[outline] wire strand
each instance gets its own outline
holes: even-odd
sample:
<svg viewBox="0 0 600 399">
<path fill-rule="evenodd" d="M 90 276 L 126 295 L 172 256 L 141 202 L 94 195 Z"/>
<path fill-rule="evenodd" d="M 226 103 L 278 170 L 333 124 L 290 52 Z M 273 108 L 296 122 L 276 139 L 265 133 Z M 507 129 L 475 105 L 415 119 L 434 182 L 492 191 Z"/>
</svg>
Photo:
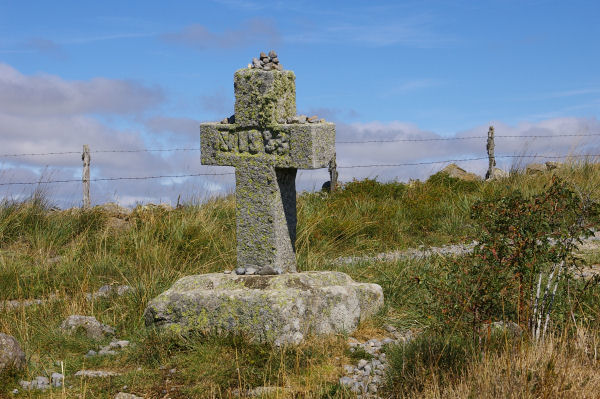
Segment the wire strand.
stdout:
<svg viewBox="0 0 600 399">
<path fill-rule="evenodd" d="M 90 182 L 106 181 L 125 180 L 145 180 L 150 179 L 173 178 L 195 177 L 200 176 L 215 176 L 234 175 L 234 172 L 229 172 L 227 173 L 200 173 L 196 174 L 174 175 L 160 175 L 152 176 L 130 177 L 118 177 L 100 178 L 90 179 Z M 16 182 L 0 183 L 0 186 L 13 185 L 28 185 L 43 184 L 62 183 L 81 182 L 83 179 L 67 179 L 63 180 L 51 180 L 32 182 Z"/>
<path fill-rule="evenodd" d="M 454 162 L 462 162 L 482 160 L 488 159 L 488 157 L 474 157 L 472 158 L 452 159 L 446 160 L 391 164 L 379 164 L 361 165 L 337 166 L 338 169 L 365 168 L 390 167 L 411 166 L 435 164 Z M 179 178 L 203 176 L 217 176 L 234 175 L 234 172 L 226 172 L 224 173 L 203 173 L 176 175 L 161 175 L 151 176 L 129 177 L 114 177 L 90 179 L 90 182 L 128 180 L 142 180 L 168 178 Z M 600 157 L 600 154 L 583 154 L 579 155 L 562 155 L 558 156 L 546 155 L 499 155 L 494 158 L 534 158 L 553 159 L 576 158 L 591 158 Z M 12 182 L 0 183 L 0 186 L 17 185 L 26 185 L 45 184 L 62 183 L 81 182 L 83 179 L 67 179 L 63 180 L 51 180 L 32 182 Z"/>
<path fill-rule="evenodd" d="M 338 166 L 337 169 L 361 168 L 384 167 L 412 166 L 456 162 L 461 162 L 481 160 L 487 160 L 489 157 L 476 157 L 472 158 L 454 159 L 448 160 L 416 162 L 410 163 L 388 164 L 355 165 L 349 166 Z M 600 154 L 584 154 L 580 155 L 547 156 L 541 155 L 503 155 L 495 156 L 495 158 L 538 158 L 551 159 L 574 158 L 580 158 L 582 157 L 587 158 L 600 157 Z"/>
<path fill-rule="evenodd" d="M 467 140 L 476 139 L 487 139 L 487 136 L 467 136 L 463 137 L 448 137 L 434 138 L 412 139 L 401 139 L 379 140 L 353 141 L 336 141 L 336 144 L 354 144 L 377 143 L 406 142 L 419 142 L 442 141 Z M 498 135 L 493 138 L 547 138 L 570 137 L 591 137 L 600 136 L 600 134 L 565 134 L 561 135 Z"/>
<path fill-rule="evenodd" d="M 463 137 L 447 137 L 412 139 L 369 140 L 359 141 L 336 141 L 336 144 L 356 144 L 379 143 L 408 142 L 421 142 L 444 141 L 470 140 L 473 139 L 487 139 L 487 136 L 467 136 Z M 127 150 L 113 149 L 95 150 L 89 152 L 91 153 L 131 153 L 154 152 L 175 152 L 200 151 L 200 148 L 167 148 L 163 149 L 131 149 Z M 571 137 L 595 137 L 600 136 L 600 133 L 592 134 L 572 134 L 550 135 L 498 135 L 494 138 L 548 138 Z M 64 151 L 63 152 L 29 153 L 0 154 L 0 157 L 42 156 L 57 155 L 66 155 L 81 154 L 81 151 Z"/>
</svg>

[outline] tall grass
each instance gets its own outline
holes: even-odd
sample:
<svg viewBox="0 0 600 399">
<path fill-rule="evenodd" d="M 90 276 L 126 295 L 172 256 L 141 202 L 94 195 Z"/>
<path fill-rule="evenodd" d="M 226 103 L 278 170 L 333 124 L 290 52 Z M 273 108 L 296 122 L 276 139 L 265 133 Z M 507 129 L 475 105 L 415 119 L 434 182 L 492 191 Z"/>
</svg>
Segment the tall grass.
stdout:
<svg viewBox="0 0 600 399">
<path fill-rule="evenodd" d="M 343 335 L 322 339 L 311 339 L 300 347 L 282 348 L 243 344 L 235 338 L 199 337 L 176 341 L 156 334 L 143 326 L 142 314 L 147 302 L 184 275 L 215 272 L 235 268 L 235 202 L 232 196 L 214 199 L 202 204 L 188 204 L 173 210 L 139 208 L 126 218 L 102 209 L 54 211 L 46 198 L 38 195 L 24 202 L 4 202 L 0 207 L 0 301 L 33 298 L 55 298 L 46 304 L 0 311 L 0 331 L 15 336 L 23 345 L 29 360 L 29 367 L 19 375 L 0 382 L 0 397 L 16 387 L 16 381 L 58 370 L 55 361 L 64 361 L 70 387 L 65 397 L 112 397 L 126 384 L 129 391 L 150 397 L 233 397 L 235 391 L 265 385 L 279 386 L 287 390 L 278 397 L 345 397 L 349 395 L 337 383 L 343 365 L 352 362 Z M 493 182 L 465 182 L 437 174 L 425 182 L 406 184 L 398 182 L 382 183 L 373 180 L 353 181 L 334 193 L 302 193 L 298 199 L 298 258 L 300 270 L 336 269 L 348 273 L 356 280 L 377 283 L 383 287 L 386 300 L 385 309 L 373 320 L 360 326 L 354 336 L 365 337 L 384 334 L 383 324 L 392 324 L 402 329 L 426 330 L 431 320 L 422 303 L 430 299 L 422 278 L 433 276 L 442 259 L 390 262 L 371 262 L 342 265 L 330 262 L 338 257 L 401 249 L 423 245 L 440 245 L 477 239 L 477 232 L 470 217 L 470 208 L 474 202 L 518 189 L 527 194 L 539 193 L 550 180 L 550 176 L 514 174 L 507 179 Z M 118 338 L 131 340 L 135 345 L 116 357 L 84 358 L 84 353 L 101 345 L 83 336 L 64 336 L 57 331 L 61 321 L 70 314 L 92 315 L 116 328 Z M 556 172 L 596 199 L 600 198 L 600 167 L 594 163 L 563 167 Z M 459 392 L 468 381 L 468 375 L 476 376 L 478 364 L 466 356 L 460 368 L 472 374 L 452 372 L 443 380 L 423 378 L 421 392 Z M 135 288 L 131 295 L 89 302 L 84 295 L 106 284 L 126 284 Z M 122 376 L 101 380 L 75 380 L 72 373 L 82 368 L 105 368 L 122 372 Z M 480 361 L 495 361 L 498 366 L 507 359 L 502 351 Z M 399 385 L 390 384 L 388 395 L 393 395 Z M 598 299 L 592 292 L 584 307 Z M 591 319 L 592 310 L 581 312 Z M 27 392 L 26 397 L 44 396 Z"/>
</svg>

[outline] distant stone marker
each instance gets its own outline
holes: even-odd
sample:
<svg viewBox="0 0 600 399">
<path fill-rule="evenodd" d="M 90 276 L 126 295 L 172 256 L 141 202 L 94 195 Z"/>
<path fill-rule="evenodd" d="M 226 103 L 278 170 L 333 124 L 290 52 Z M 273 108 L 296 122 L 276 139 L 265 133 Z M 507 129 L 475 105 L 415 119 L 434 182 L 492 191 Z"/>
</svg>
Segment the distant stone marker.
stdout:
<svg viewBox="0 0 600 399">
<path fill-rule="evenodd" d="M 297 169 L 327 168 L 335 152 L 335 125 L 317 117 L 296 116 L 295 93 L 295 77 L 292 71 L 284 71 L 274 51 L 255 60 L 247 68 L 234 72 L 234 87 L 236 96 L 235 115 L 216 123 L 203 123 L 200 127 L 202 164 L 234 166 L 236 170 L 237 274 L 215 273 L 182 277 L 170 288 L 149 302 L 144 314 L 146 325 L 177 333 L 195 332 L 242 335 L 255 342 L 269 342 L 277 345 L 301 342 L 308 335 L 320 335 L 353 331 L 361 321 L 375 314 L 383 304 L 383 293 L 380 285 L 354 282 L 347 274 L 334 271 L 317 271 L 296 273 L 295 244 L 296 234 L 296 197 L 295 180 Z"/>
<path fill-rule="evenodd" d="M 235 104 L 235 116 L 218 123 L 203 123 L 200 127 L 202 163 L 208 165 L 235 166 L 236 172 L 237 274 L 278 274 L 296 271 L 295 245 L 296 233 L 296 194 L 295 181 L 297 169 L 313 169 L 327 167 L 335 152 L 335 124 L 326 122 L 302 123 L 296 117 L 295 76 L 292 71 L 282 71 L 278 69 L 247 68 L 236 71 L 234 76 Z"/>
</svg>

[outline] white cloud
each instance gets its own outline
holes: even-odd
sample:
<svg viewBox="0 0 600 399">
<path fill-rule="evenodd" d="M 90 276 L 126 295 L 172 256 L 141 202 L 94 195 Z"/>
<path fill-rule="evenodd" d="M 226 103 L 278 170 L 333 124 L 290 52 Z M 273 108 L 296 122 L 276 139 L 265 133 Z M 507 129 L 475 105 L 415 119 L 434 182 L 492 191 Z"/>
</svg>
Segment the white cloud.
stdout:
<svg viewBox="0 0 600 399">
<path fill-rule="evenodd" d="M 524 122 L 515 126 L 511 126 L 500 122 L 494 122 L 496 138 L 496 155 L 535 155 L 552 156 L 594 154 L 600 154 L 600 143 L 597 137 L 561 137 L 564 135 L 600 133 L 600 122 L 594 118 L 555 118 L 533 123 Z M 480 126 L 469 130 L 460 132 L 448 138 L 483 137 L 478 139 L 437 141 L 337 144 L 338 166 L 348 166 L 386 164 L 402 164 L 486 157 L 486 139 L 488 126 Z M 422 130 L 414 125 L 401 122 L 382 123 L 378 122 L 337 125 L 337 141 L 359 141 L 413 139 L 428 139 L 445 138 L 433 132 Z M 443 168 L 449 162 L 436 164 L 427 164 L 411 166 L 360 168 L 340 168 L 340 178 L 346 181 L 356 178 L 373 177 L 378 176 L 382 179 L 392 179 L 407 180 L 411 178 L 425 178 Z M 487 160 L 458 162 L 458 164 L 483 176 L 487 167 Z M 511 158 L 497 158 L 498 166 L 508 169 L 519 161 Z M 521 164 L 544 161 L 529 158 L 522 160 Z M 530 138 L 522 136 L 553 136 L 550 138 Z M 509 138 L 500 136 L 518 136 Z"/>
<path fill-rule="evenodd" d="M 67 81 L 56 76 L 43 74 L 35 75 L 24 75 L 9 65 L 0 63 L 0 112 L 6 114 L 36 116 L 74 115 L 92 113 L 128 114 L 142 111 L 161 102 L 164 96 L 161 89 L 147 87 L 135 82 L 103 78 L 95 78 L 88 81 Z"/>
<path fill-rule="evenodd" d="M 0 154 L 73 151 L 77 153 L 40 157 L 36 156 L 0 157 L 0 183 L 81 179 L 80 149 L 83 144 L 89 144 L 92 151 L 108 149 L 125 150 L 145 150 L 159 142 L 168 147 L 198 148 L 198 121 L 191 118 L 160 115 L 146 116 L 147 112 L 162 100 L 162 91 L 130 82 L 100 78 L 83 81 L 69 81 L 50 75 L 25 75 L 5 64 L 0 64 Z M 443 137 L 412 124 L 399 121 L 385 123 L 374 121 L 366 123 L 337 124 L 337 156 L 341 181 L 348 181 L 354 178 L 377 177 L 381 180 L 417 178 L 425 178 L 443 167 L 444 163 L 412 166 L 356 168 L 342 168 L 348 166 L 414 163 L 478 157 L 486 157 L 485 140 L 487 125 L 456 133 L 456 138 L 484 136 L 478 139 L 466 140 L 341 144 L 346 141 L 374 141 L 408 139 L 434 139 Z M 532 154 L 537 155 L 600 154 L 599 137 L 559 137 L 566 134 L 600 133 L 600 122 L 593 118 L 552 118 L 533 123 L 526 122 L 513 126 L 496 121 L 496 155 Z M 192 199 L 201 200 L 217 193 L 230 193 L 234 187 L 234 176 L 227 175 L 139 180 L 93 181 L 91 191 L 93 202 L 98 203 L 117 200 L 129 205 L 139 202 L 162 201 L 175 204 L 179 195 L 183 201 Z M 231 173 L 233 168 L 200 165 L 200 151 L 142 152 L 128 153 L 92 153 L 92 178 L 130 177 L 208 173 Z M 81 200 L 81 183 L 42 185 L 52 201 L 62 206 L 79 205 Z M 314 171 L 300 171 L 297 180 L 298 190 L 319 189 L 328 178 L 326 168 Z M 0 197 L 22 198 L 36 186 L 0 186 Z M 138 130 L 112 126 L 95 116 L 109 116 L 117 113 L 119 118 L 143 125 Z M 485 172 L 486 160 L 458 164 L 481 175 Z M 509 168 L 513 160 L 498 158 L 499 167 Z M 318 113 L 329 113 L 333 116 L 343 111 L 320 109 Z M 554 138 L 524 138 L 524 136 L 550 136 Z M 504 138 L 500 136 L 517 136 L 517 138 Z"/>
</svg>

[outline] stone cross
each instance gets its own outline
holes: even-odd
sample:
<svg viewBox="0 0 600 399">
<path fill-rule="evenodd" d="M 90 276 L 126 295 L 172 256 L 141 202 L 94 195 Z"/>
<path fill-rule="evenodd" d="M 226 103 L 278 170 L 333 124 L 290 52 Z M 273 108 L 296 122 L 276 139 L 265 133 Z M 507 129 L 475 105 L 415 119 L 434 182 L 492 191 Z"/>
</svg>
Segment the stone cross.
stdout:
<svg viewBox="0 0 600 399">
<path fill-rule="evenodd" d="M 295 243 L 297 218 L 295 181 L 297 169 L 313 169 L 327 167 L 335 152 L 335 124 L 296 116 L 295 74 L 291 71 L 273 68 L 265 63 L 264 69 L 250 66 L 234 73 L 235 113 L 231 118 L 216 123 L 204 123 L 200 124 L 201 158 L 202 164 L 209 165 L 234 166 L 236 170 L 236 195 L 237 274 L 278 274 L 296 271 Z"/>
</svg>

